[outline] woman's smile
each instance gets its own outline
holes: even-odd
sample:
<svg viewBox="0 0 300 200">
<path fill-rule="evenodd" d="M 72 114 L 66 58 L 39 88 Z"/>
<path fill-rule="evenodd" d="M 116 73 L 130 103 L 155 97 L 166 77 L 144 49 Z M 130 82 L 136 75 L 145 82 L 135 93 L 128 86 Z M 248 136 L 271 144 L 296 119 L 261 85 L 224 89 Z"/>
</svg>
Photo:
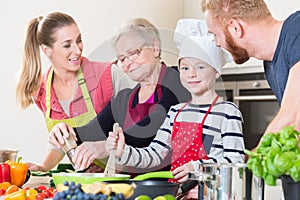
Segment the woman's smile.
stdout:
<svg viewBox="0 0 300 200">
<path fill-rule="evenodd" d="M 81 61 L 81 58 L 80 60 L 81 57 L 77 57 L 75 58 L 70 58 L 68 59 L 70 63 L 70 64 L 75 65 L 80 65 Z"/>
</svg>

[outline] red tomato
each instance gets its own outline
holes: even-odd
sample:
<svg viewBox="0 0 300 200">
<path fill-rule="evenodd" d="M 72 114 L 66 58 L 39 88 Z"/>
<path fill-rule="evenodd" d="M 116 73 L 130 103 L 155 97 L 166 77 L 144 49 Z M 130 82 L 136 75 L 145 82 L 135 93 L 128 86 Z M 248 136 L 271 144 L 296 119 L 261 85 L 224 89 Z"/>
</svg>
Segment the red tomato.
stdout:
<svg viewBox="0 0 300 200">
<path fill-rule="evenodd" d="M 40 191 L 42 191 L 48 188 L 45 187 L 47 186 L 41 185 L 36 188 L 37 189 Z"/>
<path fill-rule="evenodd" d="M 49 191 L 52 193 L 53 193 L 54 189 L 55 188 L 49 187 L 48 190 Z"/>
<path fill-rule="evenodd" d="M 4 189 L 0 189 L 0 196 L 4 195 L 6 191 Z"/>
<path fill-rule="evenodd" d="M 47 197 L 44 196 L 46 195 L 42 193 L 38 193 L 37 195 L 36 193 L 36 200 L 43 200 Z"/>
<path fill-rule="evenodd" d="M 45 195 L 45 198 L 49 198 L 52 194 L 46 189 L 41 192 Z"/>
<path fill-rule="evenodd" d="M 54 195 L 54 188 L 50 187 L 46 190 L 49 192 L 48 198 L 49 197 L 53 197 Z"/>
</svg>

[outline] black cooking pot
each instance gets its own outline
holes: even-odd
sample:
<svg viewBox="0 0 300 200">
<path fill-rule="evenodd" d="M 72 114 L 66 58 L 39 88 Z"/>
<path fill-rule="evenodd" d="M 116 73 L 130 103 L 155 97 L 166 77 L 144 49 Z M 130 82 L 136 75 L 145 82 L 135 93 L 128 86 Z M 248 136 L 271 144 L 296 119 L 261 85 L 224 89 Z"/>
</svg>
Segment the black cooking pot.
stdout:
<svg viewBox="0 0 300 200">
<path fill-rule="evenodd" d="M 137 197 L 141 195 L 146 195 L 153 199 L 158 196 L 161 196 L 169 194 L 175 196 L 175 197 L 179 195 L 181 196 L 193 188 L 198 184 L 198 181 L 190 181 L 180 184 L 172 182 L 169 182 L 165 180 L 160 180 L 156 179 L 154 180 L 127 180 L 107 181 L 104 182 L 108 183 L 122 183 L 133 184 L 137 185 L 132 196 L 127 199 L 129 200 L 133 200 Z"/>
</svg>

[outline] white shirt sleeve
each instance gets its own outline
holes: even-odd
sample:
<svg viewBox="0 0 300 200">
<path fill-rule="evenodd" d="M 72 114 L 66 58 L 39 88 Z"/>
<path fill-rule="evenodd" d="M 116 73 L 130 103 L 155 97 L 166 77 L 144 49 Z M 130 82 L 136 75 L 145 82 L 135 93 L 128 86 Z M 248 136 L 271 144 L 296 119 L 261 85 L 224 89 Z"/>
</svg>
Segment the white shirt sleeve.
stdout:
<svg viewBox="0 0 300 200">
<path fill-rule="evenodd" d="M 167 116 L 164 122 L 158 131 L 155 137 L 148 147 L 140 148 L 135 148 L 131 146 L 127 145 L 125 145 L 124 151 L 122 156 L 120 160 L 119 159 L 119 164 L 127 166 L 132 166 L 140 168 L 145 168 L 154 167 L 160 165 L 162 162 L 171 151 L 171 133 L 172 128 L 170 125 L 170 118 L 168 117 Z"/>
</svg>

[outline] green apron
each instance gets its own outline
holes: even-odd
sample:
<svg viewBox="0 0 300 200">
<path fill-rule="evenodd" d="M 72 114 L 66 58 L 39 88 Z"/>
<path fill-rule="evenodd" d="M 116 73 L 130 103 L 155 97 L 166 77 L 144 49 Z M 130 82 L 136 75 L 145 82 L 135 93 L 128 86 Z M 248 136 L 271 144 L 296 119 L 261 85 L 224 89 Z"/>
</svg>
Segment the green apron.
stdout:
<svg viewBox="0 0 300 200">
<path fill-rule="evenodd" d="M 53 127 L 57 124 L 61 122 L 63 122 L 74 128 L 74 127 L 78 127 L 86 125 L 87 123 L 97 116 L 97 115 L 94 109 L 86 84 L 82 71 L 81 67 L 77 72 L 78 77 L 78 81 L 82 92 L 85 103 L 88 111 L 87 112 L 75 117 L 71 118 L 58 120 L 52 119 L 50 117 L 50 111 L 51 109 L 50 104 L 51 84 L 53 76 L 53 69 L 50 71 L 48 76 L 46 88 L 46 105 L 47 109 L 46 112 L 46 116 L 45 118 L 48 131 L 50 132 Z M 105 164 L 102 163 L 104 162 L 97 159 L 92 162 L 103 169 L 105 168 Z"/>
<path fill-rule="evenodd" d="M 48 76 L 46 88 L 46 109 L 47 107 L 45 118 L 48 131 L 50 132 L 53 127 L 57 124 L 61 122 L 63 122 L 74 128 L 74 127 L 78 127 L 86 125 L 89 121 L 96 117 L 97 115 L 94 109 L 86 84 L 82 71 L 81 67 L 77 72 L 78 77 L 78 81 L 82 92 L 85 103 L 88 111 L 87 112 L 80 115 L 72 118 L 56 120 L 50 118 L 50 114 L 51 106 L 50 107 L 51 84 L 53 76 L 53 69 L 51 69 Z"/>
</svg>

